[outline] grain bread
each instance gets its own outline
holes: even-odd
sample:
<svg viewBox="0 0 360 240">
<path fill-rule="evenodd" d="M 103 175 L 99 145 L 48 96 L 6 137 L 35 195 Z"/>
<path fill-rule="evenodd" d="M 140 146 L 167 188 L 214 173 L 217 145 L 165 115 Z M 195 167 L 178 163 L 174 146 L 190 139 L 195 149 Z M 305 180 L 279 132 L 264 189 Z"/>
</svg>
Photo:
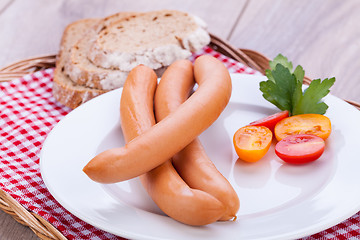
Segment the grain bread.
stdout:
<svg viewBox="0 0 360 240">
<path fill-rule="evenodd" d="M 64 64 L 68 61 L 70 53 L 71 48 L 78 40 L 84 36 L 84 34 L 100 20 L 96 19 L 82 19 L 84 20 L 79 20 L 68 25 L 64 31 L 60 47 L 60 51 L 58 55 L 56 63 L 56 67 L 54 71 L 53 84 L 53 95 L 55 99 L 64 105 L 73 109 L 90 99 L 106 92 L 105 90 L 88 88 L 74 83 L 68 76 L 65 72 Z"/>
<path fill-rule="evenodd" d="M 74 83 L 88 87 L 106 90 L 112 90 L 123 86 L 129 72 L 130 71 L 122 71 L 102 68 L 95 65 L 87 58 L 87 54 L 90 50 L 90 43 L 97 35 L 101 30 L 107 27 L 112 23 L 125 18 L 131 17 L 136 15 L 136 13 L 128 12 L 122 12 L 110 16 L 103 19 L 98 22 L 93 27 L 89 28 L 89 31 L 71 47 L 69 59 L 64 63 L 65 71 Z"/>
<path fill-rule="evenodd" d="M 118 69 L 122 71 L 129 71 L 139 64 L 143 64 L 155 69 L 170 65 L 173 62 L 178 59 L 188 58 L 194 52 L 199 50 L 210 42 L 210 37 L 205 29 L 206 25 L 202 20 L 186 13 L 174 10 L 159 10 L 131 16 L 112 23 L 101 30 L 93 41 L 87 56 L 96 65 L 104 68 L 113 69 Z"/>
<path fill-rule="evenodd" d="M 74 66 L 70 67 L 69 62 L 71 62 L 72 49 L 91 32 L 91 34 L 100 32 L 103 28 L 120 19 L 131 15 L 131 13 L 126 13 L 120 12 L 104 18 L 102 19 L 82 19 L 69 24 L 65 29 L 61 40 L 60 49 L 57 59 L 54 74 L 53 87 L 52 91 L 55 99 L 64 105 L 73 109 L 85 102 L 108 91 L 108 88 L 97 87 L 91 83 L 99 72 L 88 81 L 86 77 L 92 76 L 91 72 L 84 71 L 80 69 L 83 72 L 79 75 L 75 74 L 80 71 Z M 84 81 L 86 81 L 89 86 L 85 86 Z M 76 78 L 79 76 L 83 77 L 85 78 Z"/>
<path fill-rule="evenodd" d="M 117 88 L 122 87 L 130 71 L 124 71 L 113 69 L 108 69 L 97 66 L 90 61 L 86 56 L 86 54 L 89 50 L 89 41 L 96 33 L 95 29 L 91 28 L 71 49 L 68 60 L 64 64 L 65 71 L 68 75 L 71 80 L 78 85 L 82 85 L 87 87 L 105 90 L 112 90 Z M 165 70 L 166 66 L 158 69 L 155 69 L 155 73 L 160 77 Z"/>
<path fill-rule="evenodd" d="M 77 21 L 68 25 L 63 34 L 54 74 L 53 96 L 61 103 L 71 108 L 75 108 L 81 104 L 93 98 L 110 90 L 122 87 L 130 70 L 139 64 L 143 64 L 153 68 L 160 78 L 167 66 L 176 60 L 186 58 L 209 43 L 210 39 L 209 34 L 204 30 L 205 26 L 204 22 L 195 17 L 182 12 L 170 10 L 162 10 L 150 12 L 122 12 L 100 19 L 85 19 Z M 113 48 L 104 50 L 96 47 L 99 41 L 106 48 L 111 47 Z M 89 58 L 93 54 L 99 61 L 103 56 L 103 61 L 98 62 Z M 116 63 L 115 66 L 106 66 L 108 62 Z M 105 54 L 99 59 L 99 52 Z M 107 55 L 108 51 L 113 54 Z"/>
</svg>

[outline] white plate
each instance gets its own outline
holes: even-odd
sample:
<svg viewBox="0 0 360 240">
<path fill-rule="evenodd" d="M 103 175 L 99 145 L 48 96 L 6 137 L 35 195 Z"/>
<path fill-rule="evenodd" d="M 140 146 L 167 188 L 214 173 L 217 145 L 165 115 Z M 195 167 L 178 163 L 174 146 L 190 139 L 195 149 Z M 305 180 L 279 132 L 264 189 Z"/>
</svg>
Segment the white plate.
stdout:
<svg viewBox="0 0 360 240">
<path fill-rule="evenodd" d="M 248 164 L 238 160 L 232 144 L 232 138 L 235 131 L 248 123 L 278 111 L 275 107 L 262 98 L 258 83 L 265 77 L 237 74 L 233 74 L 233 92 L 230 102 L 218 120 L 200 136 L 208 154 L 223 175 L 227 177 L 237 192 L 241 202 L 237 222 L 219 222 L 202 227 L 188 226 L 175 221 L 163 214 L 147 195 L 137 179 L 110 185 L 101 185 L 90 180 L 82 171 L 85 164 L 98 153 L 109 148 L 124 145 L 119 118 L 119 107 L 121 88 L 100 96 L 77 108 L 61 120 L 49 134 L 42 148 L 40 159 L 41 174 L 51 194 L 68 210 L 81 219 L 99 228 L 119 236 L 134 239 L 279 239 L 297 238 L 313 234 L 330 227 L 346 219 L 360 210 L 360 175 L 358 171 L 360 167 L 360 149 L 358 139 L 360 135 L 360 112 L 350 105 L 331 95 L 326 97 L 326 103 L 330 106 L 326 115 L 332 120 L 332 133 L 326 144 L 326 149 L 321 158 L 310 164 L 299 166 L 285 164 L 275 156 L 273 145 L 263 160 L 256 163 Z"/>
</svg>

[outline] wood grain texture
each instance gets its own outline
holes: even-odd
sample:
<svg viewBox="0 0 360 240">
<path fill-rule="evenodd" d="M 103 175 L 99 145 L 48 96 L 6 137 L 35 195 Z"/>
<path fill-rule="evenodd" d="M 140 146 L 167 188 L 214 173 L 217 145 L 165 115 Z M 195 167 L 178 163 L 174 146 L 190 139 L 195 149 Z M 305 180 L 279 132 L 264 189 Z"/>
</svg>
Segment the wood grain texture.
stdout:
<svg viewBox="0 0 360 240">
<path fill-rule="evenodd" d="M 0 38 L 0 67 L 22 59 L 40 55 L 52 54 L 58 52 L 60 40 L 64 29 L 66 25 L 74 21 L 82 18 L 99 17 L 104 17 L 120 11 L 146 11 L 164 9 L 175 9 L 188 12 L 202 18 L 207 22 L 209 31 L 223 37 L 228 36 L 238 17 L 246 0 L 224 0 L 222 5 L 218 4 L 217 0 L 200 0 L 196 1 L 190 0 L 156 0 L 152 1 L 144 0 L 139 0 L 135 1 L 131 0 L 64 0 L 51 1 L 45 0 L 15 0 L 0 16 L 0 22 L 5 24 L 0 24 L 0 36 L 7 36 Z"/>
<path fill-rule="evenodd" d="M 38 239 L 38 237 L 34 234 L 30 228 L 23 225 L 15 221 L 11 216 L 6 213 L 2 211 L 0 211 L 0 239 L 13 240 L 17 240 L 21 239 L 32 240 Z"/>
<path fill-rule="evenodd" d="M 0 1 L 0 14 L 5 11 L 6 11 L 6 9 L 15 1 L 13 0 L 4 0 Z"/>
<path fill-rule="evenodd" d="M 360 102 L 360 60 L 357 56 L 360 52 L 360 1 L 341 1 L 337 0 L 319 1 L 308 0 L 298 1 L 278 0 L 274 1 L 258 0 L 251 0 L 230 37 L 230 42 L 237 46 L 256 50 L 271 58 L 275 57 L 278 53 L 282 53 L 296 64 L 301 64 L 310 78 L 319 78 L 336 77 L 337 81 L 332 89 L 332 94 L 345 99 Z"/>
</svg>

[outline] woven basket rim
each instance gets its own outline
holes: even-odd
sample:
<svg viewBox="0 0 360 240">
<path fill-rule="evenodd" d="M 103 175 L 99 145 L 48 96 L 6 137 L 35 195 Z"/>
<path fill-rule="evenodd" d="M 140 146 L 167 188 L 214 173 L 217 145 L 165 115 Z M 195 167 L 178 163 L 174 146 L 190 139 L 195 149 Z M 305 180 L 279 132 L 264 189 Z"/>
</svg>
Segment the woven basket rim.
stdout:
<svg viewBox="0 0 360 240">
<path fill-rule="evenodd" d="M 54 226 L 37 214 L 26 209 L 7 193 L 4 190 L 0 189 L 0 209 L 9 214 L 17 221 L 22 224 L 29 227 L 40 239 L 48 240 L 51 239 L 66 239 Z M 269 58 L 254 50 L 237 48 L 233 46 L 228 42 L 215 35 L 210 33 L 211 39 L 209 46 L 215 50 L 231 58 L 264 74 L 265 70 L 269 68 Z M 55 54 L 46 55 L 38 56 L 18 61 L 0 69 L 0 82 L 13 80 L 35 72 L 40 70 L 55 67 L 57 55 Z M 360 104 L 353 101 L 345 100 L 347 102 L 360 110 Z M 311 79 L 307 77 L 304 77 L 304 84 L 310 84 Z"/>
</svg>

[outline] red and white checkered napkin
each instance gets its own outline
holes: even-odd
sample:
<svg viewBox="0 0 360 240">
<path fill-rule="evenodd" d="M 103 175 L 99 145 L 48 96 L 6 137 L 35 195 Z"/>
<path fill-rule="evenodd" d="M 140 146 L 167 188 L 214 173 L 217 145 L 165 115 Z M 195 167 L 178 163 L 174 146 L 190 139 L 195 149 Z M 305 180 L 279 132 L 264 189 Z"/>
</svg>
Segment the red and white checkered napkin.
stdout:
<svg viewBox="0 0 360 240">
<path fill-rule="evenodd" d="M 47 69 L 10 82 L 0 83 L 0 148 L 0 187 L 28 210 L 36 213 L 48 221 L 69 239 L 122 239 L 98 229 L 82 221 L 70 213 L 57 202 L 48 191 L 42 180 L 39 168 L 39 153 L 46 136 L 59 120 L 72 110 L 56 102 L 52 95 L 52 83 L 53 69 Z M 349 219 L 334 227 L 312 236 L 306 239 L 347 239 L 360 235 L 360 218 L 359 213 Z M 209 48 L 204 48 L 201 52 L 193 56 L 192 61 L 197 55 L 209 54 L 214 56 L 222 61 L 232 73 L 260 74 L 258 72 L 220 54 Z"/>
</svg>

